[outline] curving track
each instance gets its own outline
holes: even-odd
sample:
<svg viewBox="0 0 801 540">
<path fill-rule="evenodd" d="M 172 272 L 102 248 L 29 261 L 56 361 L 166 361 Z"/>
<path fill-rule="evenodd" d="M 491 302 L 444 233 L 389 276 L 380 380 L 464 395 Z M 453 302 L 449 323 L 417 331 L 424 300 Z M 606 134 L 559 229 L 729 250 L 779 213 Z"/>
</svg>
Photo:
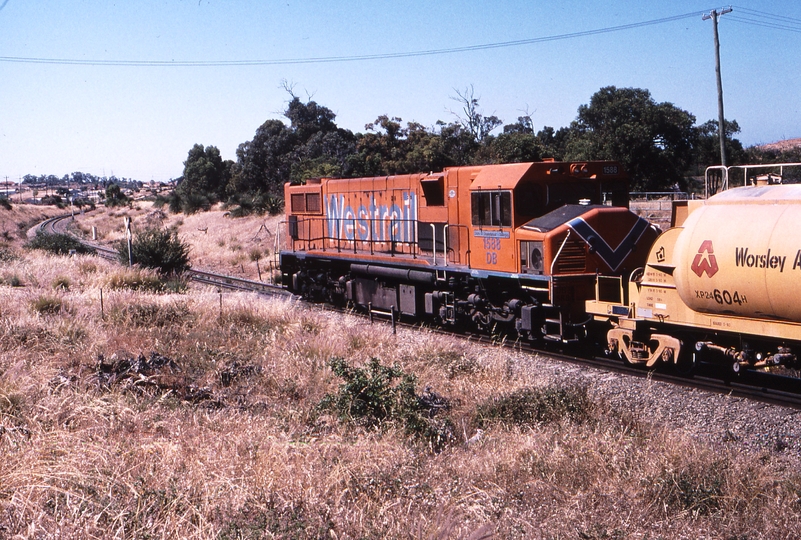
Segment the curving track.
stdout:
<svg viewBox="0 0 801 540">
<path fill-rule="evenodd" d="M 190 279 L 196 282 L 225 289 L 256 292 L 274 295 L 289 296 L 294 296 L 278 285 L 276 285 L 193 269 L 187 272 Z M 71 213 L 47 219 L 28 231 L 28 238 L 40 232 L 47 234 L 71 234 L 67 228 L 72 217 Z M 85 245 L 95 250 L 97 255 L 108 260 L 117 260 L 117 251 L 102 245 L 78 239 Z"/>
</svg>

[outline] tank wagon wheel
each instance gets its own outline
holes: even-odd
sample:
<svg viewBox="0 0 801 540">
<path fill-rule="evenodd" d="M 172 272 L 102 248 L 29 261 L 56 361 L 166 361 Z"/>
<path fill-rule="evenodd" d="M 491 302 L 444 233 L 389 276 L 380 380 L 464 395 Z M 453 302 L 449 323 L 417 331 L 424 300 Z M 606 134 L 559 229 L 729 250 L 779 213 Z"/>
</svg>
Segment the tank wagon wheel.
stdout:
<svg viewBox="0 0 801 540">
<path fill-rule="evenodd" d="M 680 375 L 688 377 L 692 376 L 697 368 L 698 356 L 696 351 L 684 346 L 684 342 L 682 340 L 682 347 L 674 366 L 677 373 Z"/>
</svg>

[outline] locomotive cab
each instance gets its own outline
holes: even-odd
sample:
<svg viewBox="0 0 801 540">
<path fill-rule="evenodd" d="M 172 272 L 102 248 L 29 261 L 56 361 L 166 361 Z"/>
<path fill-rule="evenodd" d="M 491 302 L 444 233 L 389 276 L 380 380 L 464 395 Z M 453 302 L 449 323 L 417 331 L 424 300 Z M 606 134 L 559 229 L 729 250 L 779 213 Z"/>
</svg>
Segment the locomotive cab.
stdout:
<svg viewBox="0 0 801 540">
<path fill-rule="evenodd" d="M 528 273 L 531 252 L 528 246 L 522 246 L 515 234 L 532 221 L 567 206 L 614 206 L 628 209 L 628 180 L 618 164 L 610 163 L 569 163 L 546 161 L 541 163 L 509 164 L 479 173 L 470 185 L 470 215 L 471 235 L 475 240 L 470 266 L 481 270 Z M 543 269 L 542 274 L 549 274 Z"/>
</svg>

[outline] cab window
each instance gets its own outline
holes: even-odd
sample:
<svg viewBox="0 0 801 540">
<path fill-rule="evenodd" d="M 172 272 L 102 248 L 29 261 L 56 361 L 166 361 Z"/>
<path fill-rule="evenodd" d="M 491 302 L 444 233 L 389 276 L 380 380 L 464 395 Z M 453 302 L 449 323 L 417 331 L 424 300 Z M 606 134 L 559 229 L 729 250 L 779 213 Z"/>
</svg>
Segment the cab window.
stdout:
<svg viewBox="0 0 801 540">
<path fill-rule="evenodd" d="M 511 202 L 511 192 L 507 191 L 480 191 L 471 193 L 472 224 L 475 226 L 495 226 L 506 227 L 511 226 L 512 221 Z"/>
</svg>

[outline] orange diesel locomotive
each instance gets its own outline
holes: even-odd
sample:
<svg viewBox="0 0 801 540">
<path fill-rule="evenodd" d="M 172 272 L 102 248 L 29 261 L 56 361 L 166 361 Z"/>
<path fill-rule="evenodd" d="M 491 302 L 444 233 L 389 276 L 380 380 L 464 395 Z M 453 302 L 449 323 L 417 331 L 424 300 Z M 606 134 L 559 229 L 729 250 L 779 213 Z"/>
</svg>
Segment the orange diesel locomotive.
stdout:
<svg viewBox="0 0 801 540">
<path fill-rule="evenodd" d="M 478 328 L 483 331 L 514 330 L 525 338 L 568 342 L 585 336 L 585 301 L 595 297 L 596 275 L 626 276 L 642 265 L 659 230 L 628 210 L 628 179 L 618 162 L 537 162 L 448 168 L 438 173 L 347 179 L 310 179 L 303 185 L 285 185 L 288 248 L 280 254 L 283 282 L 289 290 L 313 300 L 360 307 L 443 324 Z"/>
</svg>

